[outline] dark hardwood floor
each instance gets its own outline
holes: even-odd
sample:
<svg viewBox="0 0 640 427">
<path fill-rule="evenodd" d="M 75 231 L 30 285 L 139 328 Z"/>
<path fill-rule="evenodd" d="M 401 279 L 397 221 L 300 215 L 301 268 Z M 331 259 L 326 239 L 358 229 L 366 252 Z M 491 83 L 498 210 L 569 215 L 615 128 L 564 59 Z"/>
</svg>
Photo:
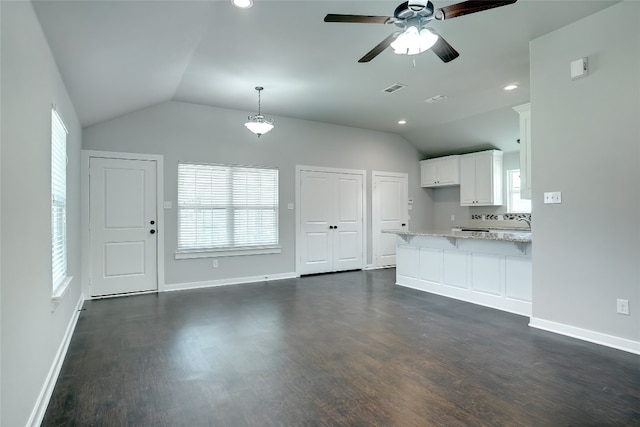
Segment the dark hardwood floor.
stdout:
<svg viewBox="0 0 640 427">
<path fill-rule="evenodd" d="M 640 356 L 528 328 L 526 318 L 393 285 L 395 269 L 310 276 L 301 279 L 91 301 L 86 302 L 44 420 L 43 426 L 496 426 L 623 426 L 640 424 Z"/>
</svg>

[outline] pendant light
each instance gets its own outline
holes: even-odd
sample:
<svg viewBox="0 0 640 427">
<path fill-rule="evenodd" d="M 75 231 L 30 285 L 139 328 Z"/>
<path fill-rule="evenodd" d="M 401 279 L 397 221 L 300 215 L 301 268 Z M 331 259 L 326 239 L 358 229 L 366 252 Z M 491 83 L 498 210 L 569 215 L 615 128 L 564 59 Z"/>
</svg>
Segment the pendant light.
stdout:
<svg viewBox="0 0 640 427">
<path fill-rule="evenodd" d="M 260 93 L 264 88 L 260 86 L 254 87 L 258 92 L 258 114 L 253 116 L 249 116 L 248 119 L 249 121 L 244 124 L 248 129 L 259 137 L 263 134 L 268 132 L 274 128 L 274 119 L 265 119 L 261 114 L 261 100 Z"/>
</svg>

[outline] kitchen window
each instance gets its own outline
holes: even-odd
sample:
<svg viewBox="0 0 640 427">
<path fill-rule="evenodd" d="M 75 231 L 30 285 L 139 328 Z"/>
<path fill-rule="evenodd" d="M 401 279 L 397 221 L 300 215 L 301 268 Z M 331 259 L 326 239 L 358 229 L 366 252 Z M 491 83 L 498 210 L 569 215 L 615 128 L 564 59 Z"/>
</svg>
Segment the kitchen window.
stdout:
<svg viewBox="0 0 640 427">
<path fill-rule="evenodd" d="M 507 170 L 508 195 L 507 196 L 507 208 L 509 213 L 531 213 L 531 200 L 521 199 L 520 194 L 521 185 L 520 174 L 520 169 L 514 169 L 512 170 Z"/>
<path fill-rule="evenodd" d="M 178 247 L 175 259 L 273 253 L 280 253 L 278 217 L 279 212 L 278 193 L 278 169 L 261 167 L 179 162 L 178 167 Z"/>
</svg>

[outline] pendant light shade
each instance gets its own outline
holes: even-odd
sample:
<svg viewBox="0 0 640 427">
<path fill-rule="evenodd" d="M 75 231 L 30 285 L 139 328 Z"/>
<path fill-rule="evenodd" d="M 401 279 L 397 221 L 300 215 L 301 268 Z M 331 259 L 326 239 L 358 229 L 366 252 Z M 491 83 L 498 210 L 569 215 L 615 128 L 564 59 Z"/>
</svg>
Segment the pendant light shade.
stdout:
<svg viewBox="0 0 640 427">
<path fill-rule="evenodd" d="M 253 116 L 249 116 L 248 119 L 249 121 L 244 124 L 248 129 L 259 137 L 263 134 L 268 132 L 274 128 L 274 119 L 266 119 L 261 113 L 261 100 L 260 93 L 264 88 L 260 86 L 254 87 L 258 92 L 258 114 Z"/>
</svg>

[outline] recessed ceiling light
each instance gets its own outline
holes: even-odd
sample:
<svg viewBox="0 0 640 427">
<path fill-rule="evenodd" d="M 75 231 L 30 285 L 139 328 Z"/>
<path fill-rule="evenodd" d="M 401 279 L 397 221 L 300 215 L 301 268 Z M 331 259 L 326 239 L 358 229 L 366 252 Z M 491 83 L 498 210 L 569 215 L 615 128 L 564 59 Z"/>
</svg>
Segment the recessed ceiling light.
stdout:
<svg viewBox="0 0 640 427">
<path fill-rule="evenodd" d="M 399 119 L 398 124 L 403 125 L 407 123 L 407 121 L 403 119 L 401 120 L 400 121 Z"/>
<path fill-rule="evenodd" d="M 253 0 L 231 0 L 231 1 L 235 7 L 246 9 L 249 8 L 253 5 Z"/>
<path fill-rule="evenodd" d="M 509 91 L 517 89 L 519 86 L 520 85 L 513 83 L 515 84 L 510 84 L 506 86 L 503 88 L 505 91 Z"/>
</svg>

